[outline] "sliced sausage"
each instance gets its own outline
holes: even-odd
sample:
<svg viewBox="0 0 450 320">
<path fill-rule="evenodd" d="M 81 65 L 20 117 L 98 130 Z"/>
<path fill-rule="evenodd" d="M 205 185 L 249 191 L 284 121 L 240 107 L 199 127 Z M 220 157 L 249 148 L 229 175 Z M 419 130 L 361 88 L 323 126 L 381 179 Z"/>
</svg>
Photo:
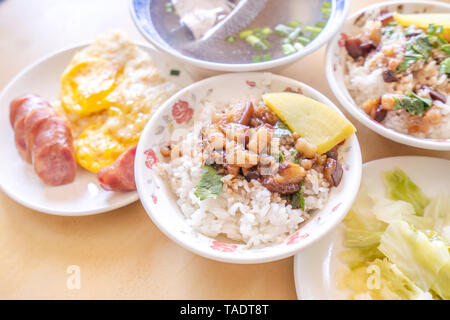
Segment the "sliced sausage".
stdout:
<svg viewBox="0 0 450 320">
<path fill-rule="evenodd" d="M 53 116 L 42 121 L 39 126 L 38 131 L 34 139 L 34 144 L 32 147 L 32 161 L 36 172 L 41 179 L 47 184 L 54 186 L 71 183 L 75 178 L 77 167 L 74 153 L 72 133 L 65 120 L 57 116 Z"/>
<path fill-rule="evenodd" d="M 17 127 L 15 131 L 14 138 L 17 150 L 22 159 L 29 163 L 31 163 L 31 159 L 28 155 L 28 151 L 26 141 L 26 137 L 23 122 L 22 120 L 20 123 Z"/>
<path fill-rule="evenodd" d="M 28 101 L 37 96 L 31 95 L 25 95 L 11 101 L 10 106 L 10 123 L 14 130 L 15 118 L 16 120 L 16 115 L 18 115 L 18 111 L 27 106 L 29 107 L 32 105 L 24 102 L 28 102 Z M 21 112 L 23 113 L 27 113 L 22 110 Z"/>
<path fill-rule="evenodd" d="M 103 169 L 98 172 L 97 176 L 100 182 L 101 187 L 106 190 L 111 191 L 129 191 L 136 190 L 135 178 L 134 173 L 134 162 L 136 151 L 136 146 L 129 149 L 119 156 L 115 162 L 110 166 Z"/>
<path fill-rule="evenodd" d="M 47 107 L 40 107 L 35 109 L 31 110 L 25 118 L 24 123 L 24 133 L 26 138 L 27 158 L 31 160 L 31 156 L 35 138 L 39 131 L 40 125 L 46 120 L 56 115 L 55 111 L 51 108 Z"/>
<path fill-rule="evenodd" d="M 73 181 L 75 177 L 77 168 L 74 152 L 72 133 L 66 121 L 62 118 L 57 116 L 54 110 L 47 101 L 36 95 L 25 95 L 12 101 L 10 105 L 10 122 L 15 132 L 15 142 L 20 155 L 26 161 L 33 164 L 37 175 L 47 184 L 55 186 L 69 183 Z"/>
<path fill-rule="evenodd" d="M 26 95 L 16 99 L 11 102 L 10 107 L 10 122 L 15 132 L 15 141 L 17 149 L 21 157 L 27 162 L 31 163 L 31 158 L 30 158 L 27 146 L 27 141 L 25 129 L 25 120 L 27 116 L 33 109 L 38 108 L 51 108 L 49 104 L 44 100 L 38 96 L 34 95 Z"/>
<path fill-rule="evenodd" d="M 47 101 L 36 95 L 28 94 L 30 95 L 25 95 L 15 99 L 10 103 L 10 122 L 13 129 L 19 121 L 23 120 L 30 110 L 35 108 L 42 107 L 47 107 L 52 108 Z"/>
</svg>

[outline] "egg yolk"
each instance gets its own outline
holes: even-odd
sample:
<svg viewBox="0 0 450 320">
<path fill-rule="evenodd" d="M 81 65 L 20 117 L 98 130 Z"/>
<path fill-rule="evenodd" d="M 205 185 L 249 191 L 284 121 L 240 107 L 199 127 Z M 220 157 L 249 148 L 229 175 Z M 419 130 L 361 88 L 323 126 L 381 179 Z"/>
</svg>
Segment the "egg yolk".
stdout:
<svg viewBox="0 0 450 320">
<path fill-rule="evenodd" d="M 122 143 L 113 136 L 102 130 L 101 129 L 101 123 L 93 123 L 85 129 L 75 141 L 75 150 L 78 163 L 84 168 L 92 172 L 96 173 L 100 170 L 110 165 L 129 147 L 127 143 Z"/>
<path fill-rule="evenodd" d="M 77 161 L 83 168 L 95 173 L 113 163 L 127 149 L 137 144 L 143 126 L 148 118 L 148 114 L 141 114 L 128 105 L 123 106 L 115 102 L 110 101 L 108 97 L 123 80 L 121 76 L 121 71 L 116 68 L 109 62 L 103 59 L 89 59 L 69 67 L 62 77 L 61 102 L 66 113 L 78 115 L 78 122 L 72 123 L 75 127 L 82 123 L 82 131 L 75 139 L 75 150 Z"/>
<path fill-rule="evenodd" d="M 116 80 L 119 75 L 119 70 L 116 69 L 111 62 L 103 59 L 89 59 L 73 66 L 66 71 L 63 75 L 61 81 L 62 86 L 61 91 L 61 102 L 66 112 L 78 114 L 79 116 L 84 117 L 105 110 L 110 106 L 109 102 L 105 99 L 115 88 Z"/>
</svg>

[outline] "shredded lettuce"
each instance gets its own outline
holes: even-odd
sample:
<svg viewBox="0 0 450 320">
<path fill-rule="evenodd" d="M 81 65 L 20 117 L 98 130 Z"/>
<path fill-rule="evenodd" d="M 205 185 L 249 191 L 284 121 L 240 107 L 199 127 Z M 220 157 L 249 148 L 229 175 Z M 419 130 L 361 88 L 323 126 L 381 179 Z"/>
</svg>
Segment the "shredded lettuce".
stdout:
<svg viewBox="0 0 450 320">
<path fill-rule="evenodd" d="M 339 270 L 338 287 L 350 291 L 350 298 L 358 299 L 450 299 L 450 193 L 442 193 L 430 198 L 400 169 L 383 173 L 388 198 L 374 192 L 366 184 L 362 185 L 356 201 L 344 220 L 344 249 L 339 254 L 339 258 L 347 266 L 346 270 Z"/>
<path fill-rule="evenodd" d="M 401 219 L 411 224 L 420 229 L 427 230 L 433 227 L 433 220 L 429 217 L 425 217 L 417 216 L 414 208 L 411 203 L 400 200 L 396 201 L 391 200 L 387 199 L 381 199 L 373 206 L 373 211 L 375 215 L 379 220 L 389 224 L 394 221 Z"/>
<path fill-rule="evenodd" d="M 377 249 L 381 235 L 387 227 L 386 223 L 377 219 L 372 209 L 375 203 L 374 197 L 369 196 L 368 185 L 362 184 L 356 201 L 344 220 L 344 246 L 350 250 L 345 250 L 339 254 L 339 258 L 347 264 L 352 269 L 358 268 L 365 264 L 366 260 L 371 260 L 383 257 L 382 253 Z"/>
<path fill-rule="evenodd" d="M 440 270 L 449 261 L 450 257 L 447 245 L 441 240 L 434 238 L 429 238 L 424 232 L 417 230 L 412 226 L 406 222 L 401 220 L 396 220 L 390 224 L 381 238 L 378 249 L 393 263 L 397 265 L 402 271 L 424 291 L 428 291 L 434 283 Z"/>
<path fill-rule="evenodd" d="M 440 270 L 432 287 L 432 291 L 439 297 L 446 300 L 450 300 L 450 262 L 447 262 Z"/>
<path fill-rule="evenodd" d="M 378 258 L 353 271 L 344 273 L 341 278 L 339 283 L 348 283 L 351 290 L 353 292 L 351 296 L 353 299 L 376 300 L 388 299 L 389 300 L 421 300 L 432 299 L 431 294 L 421 289 L 403 273 L 396 265 L 391 263 L 385 258 Z"/>
<path fill-rule="evenodd" d="M 430 203 L 426 208 L 424 212 L 424 217 L 432 221 L 432 227 L 429 227 L 439 233 L 444 240 L 448 243 L 450 243 L 450 194 L 441 193 L 432 199 L 431 199 Z"/>
<path fill-rule="evenodd" d="M 413 206 L 417 215 L 422 216 L 424 209 L 428 204 L 430 200 L 414 182 L 400 169 L 397 168 L 392 171 L 385 172 L 384 177 L 384 181 L 387 189 L 387 193 L 390 199 L 395 200 L 402 200 L 411 203 Z"/>
</svg>

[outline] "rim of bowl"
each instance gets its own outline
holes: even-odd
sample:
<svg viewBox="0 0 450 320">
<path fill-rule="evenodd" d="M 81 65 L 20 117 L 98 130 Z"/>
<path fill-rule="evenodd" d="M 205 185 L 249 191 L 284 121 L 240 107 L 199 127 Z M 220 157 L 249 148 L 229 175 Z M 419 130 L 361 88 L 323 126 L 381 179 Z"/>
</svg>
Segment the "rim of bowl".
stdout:
<svg viewBox="0 0 450 320">
<path fill-rule="evenodd" d="M 338 39 L 336 35 L 330 42 L 327 47 L 325 62 L 325 71 L 327 80 L 330 88 L 342 106 L 361 123 L 368 128 L 384 137 L 399 143 L 424 149 L 448 151 L 450 148 L 450 139 L 427 139 L 414 137 L 410 135 L 404 134 L 388 128 L 372 120 L 358 107 L 354 101 L 350 101 L 339 87 L 337 78 L 333 69 L 333 55 L 337 52 L 339 53 Z M 378 3 L 362 8 L 347 18 L 344 25 L 351 23 L 355 19 L 364 12 L 387 6 L 400 5 L 433 5 L 450 11 L 450 4 L 433 1 L 387 1 Z"/>
<path fill-rule="evenodd" d="M 135 173 L 137 190 L 139 194 L 141 202 L 150 218 L 157 227 L 162 232 L 170 239 L 182 247 L 205 258 L 228 263 L 246 264 L 265 263 L 280 260 L 294 255 L 301 250 L 313 244 L 334 229 L 342 220 L 350 209 L 357 195 L 361 181 L 362 169 L 362 158 L 360 146 L 356 134 L 354 134 L 348 139 L 355 150 L 354 161 L 357 166 L 352 167 L 354 181 L 350 183 L 348 189 L 341 190 L 347 194 L 339 207 L 340 215 L 335 220 L 333 224 L 318 227 L 316 232 L 299 242 L 279 250 L 267 250 L 251 257 L 236 257 L 231 254 L 218 251 L 210 251 L 189 242 L 185 242 L 182 237 L 167 230 L 150 208 L 151 204 L 150 198 L 144 192 L 144 179 L 139 171 L 144 169 L 142 165 L 137 165 L 143 163 L 143 150 L 145 147 L 142 137 L 146 137 L 155 125 L 157 121 L 164 112 L 166 108 L 168 108 L 180 97 L 196 88 L 204 86 L 211 81 L 242 76 L 248 77 L 267 74 L 263 72 L 248 72 L 244 73 L 229 73 L 215 76 L 201 80 L 179 91 L 164 103 L 157 111 L 147 124 L 143 131 L 142 135 L 137 148 L 135 164 Z M 272 74 L 272 79 L 277 79 L 283 81 L 295 81 L 300 86 L 309 90 L 314 99 L 321 101 L 330 106 L 344 116 L 337 106 L 324 95 L 315 89 L 306 84 L 294 79 L 282 76 L 276 74 Z M 296 232 L 301 231 L 301 227 L 295 231 Z M 270 244 L 264 248 L 271 248 Z M 214 240 L 211 236 L 206 238 Z"/>
<path fill-rule="evenodd" d="M 211 70 L 233 72 L 245 72 L 256 71 L 278 67 L 294 62 L 312 53 L 317 50 L 323 45 L 328 42 L 338 33 L 345 21 L 350 7 L 350 0 L 331 0 L 332 6 L 331 14 L 322 32 L 308 45 L 302 51 L 286 56 L 264 62 L 254 63 L 245 63 L 235 64 L 229 63 L 211 62 L 191 57 L 184 55 L 177 50 L 164 43 L 162 44 L 150 36 L 140 22 L 135 4 L 136 0 L 130 0 L 130 10 L 132 19 L 140 33 L 153 45 L 157 48 L 171 55 L 176 58 L 195 66 Z M 336 10 L 339 4 L 339 11 Z"/>
</svg>

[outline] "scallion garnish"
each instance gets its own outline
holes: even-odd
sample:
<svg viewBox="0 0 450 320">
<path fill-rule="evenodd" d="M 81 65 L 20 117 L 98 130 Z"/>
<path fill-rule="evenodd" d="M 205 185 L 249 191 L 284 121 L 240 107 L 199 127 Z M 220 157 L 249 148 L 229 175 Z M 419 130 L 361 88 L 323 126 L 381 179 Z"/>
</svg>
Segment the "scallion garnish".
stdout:
<svg viewBox="0 0 450 320">
<path fill-rule="evenodd" d="M 322 28 L 321 27 L 311 26 L 305 26 L 303 30 L 303 31 L 312 33 L 316 33 L 317 34 L 321 32 L 322 30 Z"/>
<path fill-rule="evenodd" d="M 293 45 L 297 52 L 298 51 L 302 51 L 300 50 L 304 49 L 304 47 L 301 43 L 297 42 L 296 41 Z"/>
<path fill-rule="evenodd" d="M 260 62 L 262 61 L 262 57 L 258 55 L 254 56 L 253 55 L 252 61 L 253 63 Z"/>
<path fill-rule="evenodd" d="M 262 56 L 257 55 L 252 58 L 252 62 L 256 63 L 257 62 L 267 61 L 271 59 L 271 54 L 267 53 L 269 54 L 266 54 Z"/>
<path fill-rule="evenodd" d="M 331 12 L 331 3 L 327 1 L 325 2 L 324 2 L 321 8 L 321 11 L 324 15 L 324 19 L 328 19 Z"/>
<path fill-rule="evenodd" d="M 295 28 L 300 26 L 301 24 L 299 21 L 293 20 L 289 22 L 288 25 L 290 27 Z"/>
<path fill-rule="evenodd" d="M 325 26 L 326 22 L 322 21 L 318 21 L 315 25 L 316 27 L 323 28 Z"/>
<path fill-rule="evenodd" d="M 249 36 L 253 34 L 253 30 L 249 29 L 248 30 L 244 30 L 239 33 L 239 37 L 242 39 L 246 39 Z"/>
<path fill-rule="evenodd" d="M 289 55 L 296 52 L 296 51 L 295 47 L 291 44 L 283 44 L 282 46 L 282 50 L 285 55 Z"/>
<path fill-rule="evenodd" d="M 294 29 L 288 36 L 289 39 L 293 40 L 297 38 L 300 34 L 301 33 L 301 29 L 302 28 L 298 27 Z"/>
<path fill-rule="evenodd" d="M 297 41 L 301 43 L 303 45 L 307 45 L 310 41 L 310 39 L 303 36 L 299 36 L 297 39 Z"/>
<path fill-rule="evenodd" d="M 229 43 L 234 43 L 236 41 L 236 37 L 234 36 L 230 36 L 226 38 L 225 41 L 227 41 Z"/>
<path fill-rule="evenodd" d="M 288 55 L 304 49 L 304 47 L 322 31 L 325 26 L 331 10 L 331 5 L 330 1 L 325 1 L 322 5 L 321 10 L 324 14 L 324 21 L 318 21 L 313 25 L 302 27 L 302 23 L 297 20 L 292 20 L 285 24 L 279 24 L 275 27 L 273 29 L 269 27 L 261 27 L 243 30 L 236 36 L 230 36 L 225 39 L 228 43 L 233 43 L 239 39 L 243 39 L 253 47 L 263 51 L 268 50 L 272 45 L 268 40 L 272 41 L 274 37 L 269 37 L 274 32 L 282 38 L 280 39 L 282 52 L 286 55 Z M 268 53 L 264 55 L 256 55 L 252 57 L 251 62 L 257 62 L 266 61 L 272 59 L 272 55 Z"/>
<path fill-rule="evenodd" d="M 271 54 L 267 53 L 268 54 L 265 54 L 262 58 L 263 61 L 267 61 L 271 59 L 271 57 L 272 59 Z"/>
<path fill-rule="evenodd" d="M 279 35 L 283 36 L 287 36 L 295 29 L 282 24 L 278 24 L 274 29 Z"/>
<path fill-rule="evenodd" d="M 285 196 L 290 202 L 291 205 L 293 209 L 298 209 L 305 210 L 305 206 L 304 189 L 304 183 L 302 180 L 299 185 L 299 191 L 293 194 Z"/>
<path fill-rule="evenodd" d="M 273 33 L 272 29 L 268 27 L 266 27 L 262 29 L 261 32 L 263 34 L 267 36 Z"/>
<path fill-rule="evenodd" d="M 168 13 L 173 13 L 175 12 L 175 8 L 172 2 L 168 1 L 170 2 L 166 2 L 165 5 L 165 12 Z"/>
</svg>

